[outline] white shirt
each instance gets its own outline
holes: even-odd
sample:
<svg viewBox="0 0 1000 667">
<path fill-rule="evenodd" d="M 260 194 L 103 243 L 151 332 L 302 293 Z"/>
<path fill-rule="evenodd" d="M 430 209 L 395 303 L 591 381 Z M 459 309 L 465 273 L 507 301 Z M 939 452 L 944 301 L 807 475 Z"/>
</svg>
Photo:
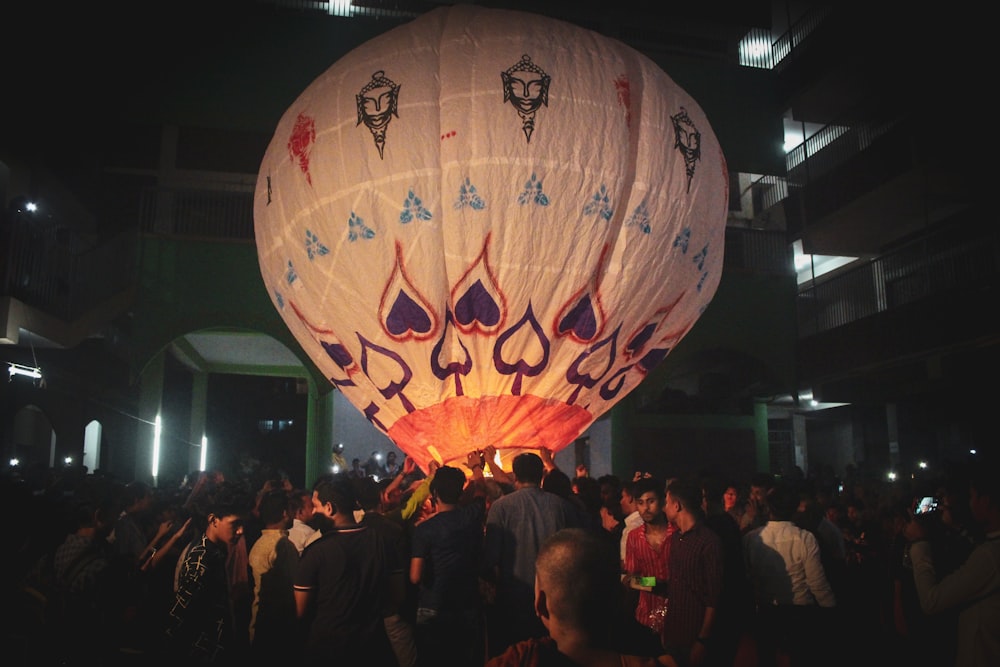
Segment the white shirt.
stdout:
<svg viewBox="0 0 1000 667">
<path fill-rule="evenodd" d="M 300 555 L 306 546 L 317 531 L 305 523 L 298 519 L 294 519 L 292 527 L 288 531 L 288 538 L 296 547 Z"/>
<path fill-rule="evenodd" d="M 765 525 L 750 531 L 743 537 L 744 551 L 748 574 L 758 605 L 806 605 L 817 604 L 822 607 L 834 607 L 836 603 L 834 594 L 825 575 L 821 560 L 819 546 L 813 534 L 788 521 L 769 520 Z"/>
<path fill-rule="evenodd" d="M 931 558 L 931 547 L 929 541 L 915 542 L 909 547 L 915 583 L 922 610 L 929 615 L 955 607 L 960 609 L 958 620 L 958 647 L 955 665 L 962 667 L 996 667 L 1000 662 L 1000 530 L 986 534 L 987 540 L 975 548 L 963 564 L 955 571 L 938 581 Z"/>
<path fill-rule="evenodd" d="M 627 536 L 634 529 L 643 524 L 643 521 L 638 510 L 635 510 L 625 517 L 623 530 L 620 543 L 620 556 L 621 562 L 625 560 Z"/>
</svg>

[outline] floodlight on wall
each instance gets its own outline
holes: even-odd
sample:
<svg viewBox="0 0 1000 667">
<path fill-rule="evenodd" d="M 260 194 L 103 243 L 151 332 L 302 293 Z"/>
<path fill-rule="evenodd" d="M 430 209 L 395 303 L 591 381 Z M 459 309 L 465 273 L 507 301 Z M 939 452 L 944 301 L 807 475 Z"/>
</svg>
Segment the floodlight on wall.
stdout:
<svg viewBox="0 0 1000 667">
<path fill-rule="evenodd" d="M 9 361 L 9 380 L 13 379 L 15 375 L 19 375 L 38 380 L 42 378 L 42 373 L 40 367 L 33 367 L 15 363 Z"/>
</svg>

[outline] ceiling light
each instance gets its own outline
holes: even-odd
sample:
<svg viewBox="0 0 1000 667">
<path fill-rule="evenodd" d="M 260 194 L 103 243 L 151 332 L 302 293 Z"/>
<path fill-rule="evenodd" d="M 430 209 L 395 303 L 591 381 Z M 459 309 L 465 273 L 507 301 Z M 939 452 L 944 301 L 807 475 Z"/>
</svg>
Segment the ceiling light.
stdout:
<svg viewBox="0 0 1000 667">
<path fill-rule="evenodd" d="M 40 367 L 33 367 L 9 362 L 9 378 L 11 381 L 16 374 L 35 379 L 41 379 L 42 375 Z"/>
</svg>

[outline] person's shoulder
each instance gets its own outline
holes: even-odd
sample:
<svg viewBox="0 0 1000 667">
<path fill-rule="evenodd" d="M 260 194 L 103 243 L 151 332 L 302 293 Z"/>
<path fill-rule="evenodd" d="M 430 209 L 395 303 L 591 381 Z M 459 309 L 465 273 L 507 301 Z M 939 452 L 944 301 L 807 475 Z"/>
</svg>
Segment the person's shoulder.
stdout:
<svg viewBox="0 0 1000 667">
<path fill-rule="evenodd" d="M 552 639 L 548 636 L 540 638 L 533 638 L 520 641 L 509 646 L 500 654 L 490 659 L 485 663 L 483 667 L 521 667 L 527 665 L 549 665 L 558 652 Z"/>
</svg>

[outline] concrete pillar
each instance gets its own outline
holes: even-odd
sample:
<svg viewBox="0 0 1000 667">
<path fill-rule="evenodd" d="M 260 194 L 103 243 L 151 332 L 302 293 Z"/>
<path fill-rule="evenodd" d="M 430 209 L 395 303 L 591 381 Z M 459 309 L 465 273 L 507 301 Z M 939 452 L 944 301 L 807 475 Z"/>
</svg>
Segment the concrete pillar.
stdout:
<svg viewBox="0 0 1000 667">
<path fill-rule="evenodd" d="M 332 444 L 334 409 L 334 390 L 321 395 L 317 385 L 312 377 L 307 377 L 308 387 L 307 424 L 305 463 L 305 479 L 301 481 L 305 488 L 310 488 L 319 475 L 330 471 L 330 455 Z"/>
<path fill-rule="evenodd" d="M 610 415 L 610 462 L 611 472 L 623 479 L 631 480 L 634 470 L 634 461 L 629 426 L 630 421 L 629 417 L 632 407 L 632 400 L 631 396 L 627 396 L 611 408 Z"/>
</svg>

